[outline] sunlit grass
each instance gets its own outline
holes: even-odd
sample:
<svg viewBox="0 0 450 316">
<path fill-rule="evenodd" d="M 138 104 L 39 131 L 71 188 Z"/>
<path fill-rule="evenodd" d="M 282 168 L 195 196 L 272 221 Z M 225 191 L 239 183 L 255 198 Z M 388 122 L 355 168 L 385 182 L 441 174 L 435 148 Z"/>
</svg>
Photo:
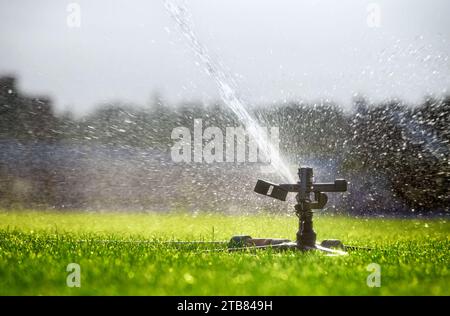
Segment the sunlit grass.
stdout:
<svg viewBox="0 0 450 316">
<path fill-rule="evenodd" d="M 344 257 L 328 257 L 318 253 L 308 253 L 260 251 L 255 253 L 230 253 L 226 251 L 212 251 L 199 246 L 167 244 L 163 241 L 184 240 L 226 241 L 233 235 L 246 234 L 257 237 L 280 237 L 294 239 L 297 228 L 296 217 L 276 215 L 231 216 L 204 214 L 195 216 L 177 213 L 165 214 L 22 212 L 0 212 L 0 295 L 20 294 L 41 295 L 57 294 L 68 295 L 116 294 L 159 295 L 417 295 L 449 295 L 449 239 L 450 225 L 446 219 L 377 219 L 318 216 L 314 222 L 319 239 L 336 238 L 343 240 L 347 244 L 373 247 L 372 251 L 355 251 Z M 73 261 L 81 265 L 81 288 L 66 287 L 66 266 Z M 381 265 L 381 288 L 367 287 L 367 265 L 373 262 Z"/>
</svg>

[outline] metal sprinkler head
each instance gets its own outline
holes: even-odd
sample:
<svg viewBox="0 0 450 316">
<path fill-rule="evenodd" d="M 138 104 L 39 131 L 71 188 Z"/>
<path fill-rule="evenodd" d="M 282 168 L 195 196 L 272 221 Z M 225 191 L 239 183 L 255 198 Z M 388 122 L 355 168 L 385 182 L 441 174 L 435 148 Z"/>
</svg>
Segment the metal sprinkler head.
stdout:
<svg viewBox="0 0 450 316">
<path fill-rule="evenodd" d="M 324 192 L 343 192 L 347 191 L 347 181 L 343 179 L 337 179 L 332 183 L 314 183 L 313 169 L 309 167 L 300 167 L 298 170 L 299 181 L 294 184 L 275 184 L 262 180 L 258 180 L 254 189 L 255 192 L 264 195 L 281 200 L 285 202 L 288 192 L 297 192 L 296 199 L 295 212 L 299 220 L 299 229 L 296 235 L 296 242 L 292 242 L 284 239 L 262 238 L 252 238 L 249 236 L 234 236 L 230 243 L 230 250 L 241 249 L 251 247 L 261 248 L 294 249 L 303 251 L 310 250 L 319 250 L 336 254 L 344 254 L 345 246 L 338 240 L 325 240 L 320 244 L 316 244 L 316 234 L 313 228 L 313 223 L 312 218 L 314 209 L 322 209 L 326 205 L 328 198 Z M 340 250 L 333 248 L 340 248 Z"/>
</svg>

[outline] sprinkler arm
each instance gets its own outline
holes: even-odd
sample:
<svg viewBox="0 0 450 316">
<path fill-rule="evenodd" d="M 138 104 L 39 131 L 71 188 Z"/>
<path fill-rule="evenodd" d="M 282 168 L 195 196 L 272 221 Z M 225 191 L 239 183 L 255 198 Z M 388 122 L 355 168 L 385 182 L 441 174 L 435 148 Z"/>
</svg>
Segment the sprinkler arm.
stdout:
<svg viewBox="0 0 450 316">
<path fill-rule="evenodd" d="M 296 184 L 276 184 L 272 183 L 262 180 L 258 180 L 255 187 L 254 192 L 271 197 L 280 200 L 285 201 L 288 193 L 291 192 L 296 192 L 300 193 L 302 190 L 300 182 Z M 309 193 L 313 192 L 317 201 L 324 198 L 322 192 L 343 192 L 347 191 L 347 181 L 342 179 L 337 179 L 332 183 L 314 183 L 310 186 L 306 186 L 305 193 Z"/>
<path fill-rule="evenodd" d="M 337 179 L 332 183 L 313 183 L 311 187 L 307 187 L 306 192 L 343 192 L 347 191 L 347 181 L 342 179 Z M 290 192 L 300 192 L 301 188 L 300 184 L 279 184 L 280 189 Z"/>
</svg>

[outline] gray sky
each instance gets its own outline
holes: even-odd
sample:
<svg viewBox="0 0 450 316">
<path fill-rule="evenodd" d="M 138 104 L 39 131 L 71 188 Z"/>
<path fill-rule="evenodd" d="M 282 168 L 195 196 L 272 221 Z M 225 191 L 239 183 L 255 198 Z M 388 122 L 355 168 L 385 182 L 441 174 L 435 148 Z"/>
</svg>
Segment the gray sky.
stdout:
<svg viewBox="0 0 450 316">
<path fill-rule="evenodd" d="M 236 78 L 241 96 L 253 104 L 283 100 L 297 100 L 314 101 L 325 97 L 348 106 L 355 93 L 361 93 L 375 101 L 397 96 L 411 102 L 418 102 L 427 94 L 450 93 L 450 0 L 397 0 L 375 1 L 349 0 L 268 1 L 258 0 L 195 0 L 188 3 L 199 39 L 210 51 L 215 59 L 219 59 Z M 52 96 L 58 108 L 81 113 L 104 101 L 120 100 L 142 104 L 148 103 L 153 93 L 158 90 L 168 101 L 175 102 L 185 99 L 209 101 L 218 98 L 218 91 L 179 33 L 165 8 L 162 0 L 141 1 L 86 0 L 82 1 L 40 0 L 0 0 L 0 74 L 16 74 L 20 81 L 20 88 L 28 92 Z M 67 25 L 68 3 L 79 3 L 81 10 L 81 28 L 72 28 Z M 372 3 L 378 5 L 380 13 L 378 21 L 375 10 L 369 8 Z"/>
</svg>

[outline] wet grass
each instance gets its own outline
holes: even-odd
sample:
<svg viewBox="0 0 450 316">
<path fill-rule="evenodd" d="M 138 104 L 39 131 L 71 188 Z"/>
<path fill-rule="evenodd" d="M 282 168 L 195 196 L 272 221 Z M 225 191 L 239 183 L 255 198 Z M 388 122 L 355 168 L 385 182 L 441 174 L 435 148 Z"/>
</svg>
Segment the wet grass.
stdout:
<svg viewBox="0 0 450 316">
<path fill-rule="evenodd" d="M 317 216 L 315 224 L 319 239 L 336 238 L 343 240 L 347 244 L 373 247 L 371 251 L 353 251 L 348 256 L 332 257 L 317 253 L 308 253 L 263 251 L 240 253 L 230 253 L 226 251 L 213 251 L 206 246 L 169 244 L 164 241 L 179 240 L 228 240 L 232 235 L 247 234 L 257 237 L 273 237 L 294 238 L 297 228 L 296 217 L 269 215 L 235 216 L 214 215 L 156 214 L 26 212 L 11 212 L 1 211 L 0 216 L 0 295 L 7 295 L 450 295 L 449 255 L 450 243 L 450 223 L 445 219 L 375 219 Z M 81 288 L 71 288 L 66 286 L 66 266 L 72 262 L 81 265 Z M 381 266 L 381 287 L 367 286 L 366 280 L 370 273 L 366 268 L 372 262 Z"/>
</svg>

